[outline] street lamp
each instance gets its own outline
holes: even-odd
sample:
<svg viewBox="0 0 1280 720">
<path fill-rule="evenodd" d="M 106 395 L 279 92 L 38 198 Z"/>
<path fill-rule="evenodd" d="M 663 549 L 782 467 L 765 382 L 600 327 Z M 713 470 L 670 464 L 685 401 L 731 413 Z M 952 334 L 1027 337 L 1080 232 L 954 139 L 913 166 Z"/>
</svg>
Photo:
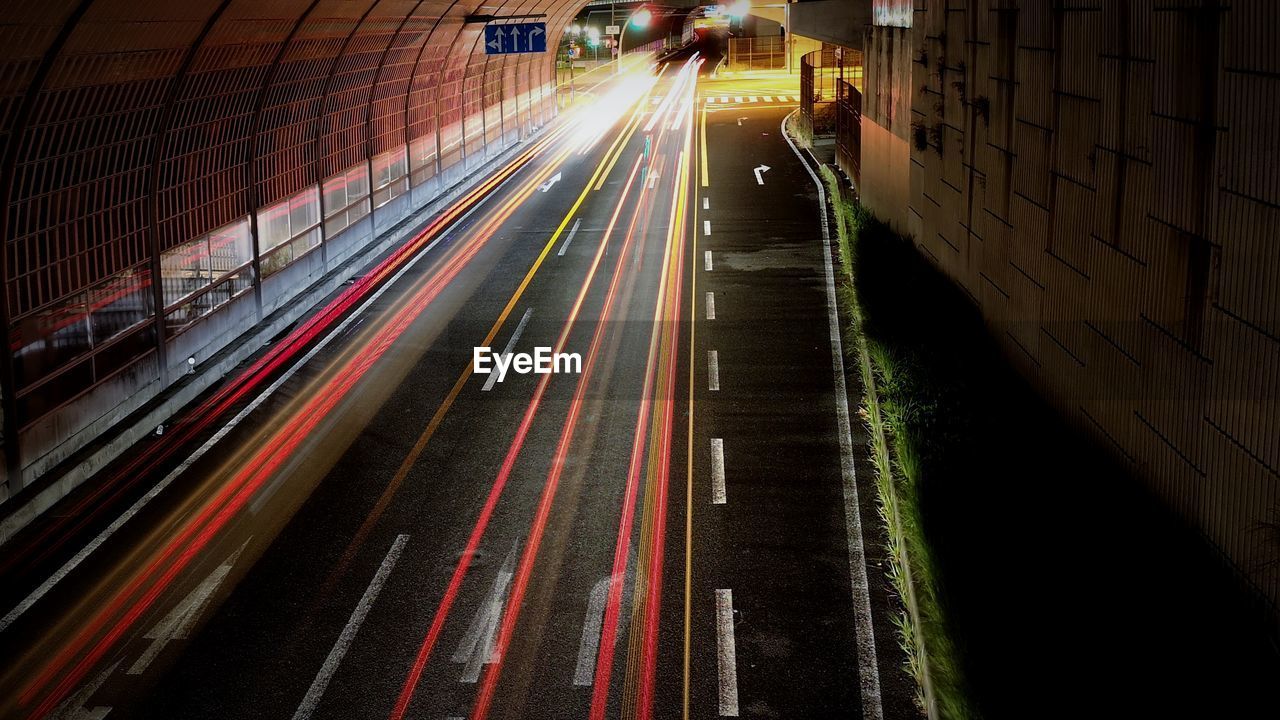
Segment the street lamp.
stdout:
<svg viewBox="0 0 1280 720">
<path fill-rule="evenodd" d="M 640 29 L 647 27 L 653 18 L 653 14 L 648 8 L 641 6 L 632 14 L 626 23 L 624 23 L 620 30 L 617 46 L 617 61 L 615 67 L 615 74 L 619 73 L 621 68 L 621 62 L 623 51 L 623 40 L 625 36 L 626 29 L 630 26 Z"/>
</svg>

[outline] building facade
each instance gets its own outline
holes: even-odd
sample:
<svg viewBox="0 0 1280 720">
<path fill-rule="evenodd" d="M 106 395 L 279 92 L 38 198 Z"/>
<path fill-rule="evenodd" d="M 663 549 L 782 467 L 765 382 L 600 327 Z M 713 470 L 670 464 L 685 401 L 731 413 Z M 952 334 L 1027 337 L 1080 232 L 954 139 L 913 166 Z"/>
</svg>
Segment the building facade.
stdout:
<svg viewBox="0 0 1280 720">
<path fill-rule="evenodd" d="M 1011 361 L 1059 410 L 1126 460 L 1173 509 L 1202 532 L 1274 607 L 1280 595 L 1280 356 L 1280 133 L 1280 6 L 1268 0 L 1115 0 L 1077 3 L 1042 0 L 875 0 L 873 21 L 859 39 L 866 51 L 861 198 L 970 295 Z"/>
</svg>

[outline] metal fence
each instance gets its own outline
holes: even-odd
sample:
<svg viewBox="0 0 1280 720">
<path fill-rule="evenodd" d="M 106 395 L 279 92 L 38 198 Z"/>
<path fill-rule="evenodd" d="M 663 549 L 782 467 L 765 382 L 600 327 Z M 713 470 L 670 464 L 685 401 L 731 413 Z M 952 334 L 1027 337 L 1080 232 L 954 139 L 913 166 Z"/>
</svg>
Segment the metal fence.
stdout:
<svg viewBox="0 0 1280 720">
<path fill-rule="evenodd" d="M 814 135 L 830 135 L 836 132 L 836 103 L 840 98 L 841 84 L 849 85 L 853 90 L 860 92 L 863 75 L 863 56 L 861 52 L 824 44 L 823 49 L 810 52 L 801 57 L 800 70 L 801 99 L 800 108 L 801 122 L 807 125 Z"/>
<path fill-rule="evenodd" d="M 853 183 L 855 187 L 860 187 L 860 175 L 862 95 L 858 88 L 846 80 L 837 80 L 838 95 L 835 104 L 835 121 L 836 161 L 838 166 Z"/>
<path fill-rule="evenodd" d="M 786 69 L 786 50 L 783 38 L 775 36 L 729 38 L 726 66 L 729 71 L 759 70 L 771 70 Z"/>
<path fill-rule="evenodd" d="M 828 47 L 805 54 L 801 59 L 800 83 L 801 87 L 800 112 L 803 122 L 807 123 L 814 134 L 828 134 L 834 130 L 834 120 L 828 106 L 835 100 L 835 83 L 838 78 L 837 58 L 833 47 Z"/>
</svg>

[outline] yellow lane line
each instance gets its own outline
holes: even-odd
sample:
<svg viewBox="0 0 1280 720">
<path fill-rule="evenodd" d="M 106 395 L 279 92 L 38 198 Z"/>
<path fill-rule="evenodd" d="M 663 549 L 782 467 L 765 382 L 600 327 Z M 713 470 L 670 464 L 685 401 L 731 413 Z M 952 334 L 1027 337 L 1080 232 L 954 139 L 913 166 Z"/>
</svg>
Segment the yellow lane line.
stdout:
<svg viewBox="0 0 1280 720">
<path fill-rule="evenodd" d="M 693 505 L 694 404 L 697 304 L 692 299 L 697 297 L 698 257 L 698 233 L 694 230 L 691 246 L 691 283 L 687 431 L 685 554 L 684 599 L 683 618 L 682 719 L 689 720 L 690 714 L 692 565 L 693 555 L 692 531 Z M 709 185 L 706 154 L 706 111 L 705 106 L 702 110 L 698 139 L 701 150 L 699 166 L 703 188 Z M 693 204 L 692 227 L 696 228 L 701 204 L 695 200 Z"/>
</svg>

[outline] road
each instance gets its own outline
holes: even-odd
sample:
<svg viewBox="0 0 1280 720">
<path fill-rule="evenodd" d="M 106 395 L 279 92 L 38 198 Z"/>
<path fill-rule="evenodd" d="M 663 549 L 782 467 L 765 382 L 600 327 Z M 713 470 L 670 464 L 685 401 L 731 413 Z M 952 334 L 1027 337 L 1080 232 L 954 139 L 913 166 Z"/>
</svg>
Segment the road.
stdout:
<svg viewBox="0 0 1280 720">
<path fill-rule="evenodd" d="M 590 108 L 569 112 L 495 182 L 424 228 L 405 252 L 388 256 L 206 401 L 216 412 L 194 414 L 101 474 L 115 495 L 79 493 L 6 547 L 0 716 L 19 718 L 414 718 L 883 717 L 877 649 L 892 646 L 876 589 L 869 586 L 863 525 L 875 520 L 865 486 L 859 496 L 830 279 L 813 178 L 779 131 L 787 102 L 747 109 L 708 100 L 705 64 L 686 52 L 653 74 L 628 72 Z M 476 347 L 532 354 L 537 347 L 577 355 L 581 365 L 560 373 L 488 375 L 472 370 Z"/>
</svg>

